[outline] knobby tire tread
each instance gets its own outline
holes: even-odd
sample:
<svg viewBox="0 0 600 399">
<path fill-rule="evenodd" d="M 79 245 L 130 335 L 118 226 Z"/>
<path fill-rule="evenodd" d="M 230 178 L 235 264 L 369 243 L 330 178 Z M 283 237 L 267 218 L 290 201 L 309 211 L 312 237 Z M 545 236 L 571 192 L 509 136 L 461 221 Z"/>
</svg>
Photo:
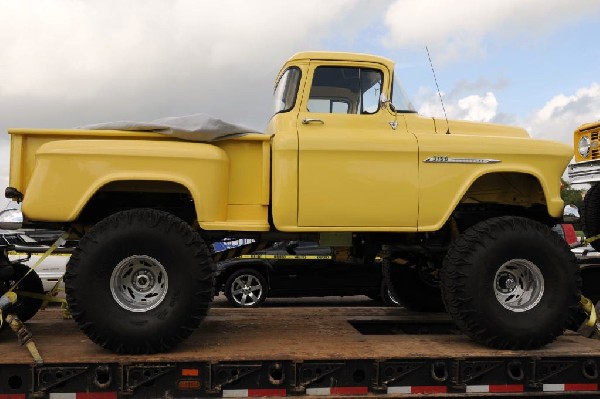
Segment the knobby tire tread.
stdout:
<svg viewBox="0 0 600 399">
<path fill-rule="evenodd" d="M 117 353 L 140 354 L 148 354 L 168 351 L 189 336 L 206 316 L 214 295 L 214 266 L 210 252 L 201 237 L 187 223 L 175 216 L 166 212 L 146 208 L 123 211 L 112 215 L 97 224 L 87 232 L 80 242 L 76 251 L 72 254 L 65 273 L 65 290 L 71 313 L 81 330 L 94 342 L 102 347 Z M 140 342 L 134 346 L 124 344 L 117 339 L 101 332 L 93 318 L 88 313 L 85 306 L 79 302 L 76 294 L 78 289 L 86 289 L 86 287 L 74 287 L 69 283 L 76 279 L 80 273 L 90 272 L 82 269 L 80 265 L 90 256 L 89 252 L 102 241 L 104 237 L 111 234 L 123 226 L 137 223 L 150 228 L 163 230 L 163 234 L 174 234 L 178 236 L 196 260 L 196 268 L 192 271 L 197 284 L 193 300 L 193 310 L 183 324 L 173 329 L 170 335 L 161 337 L 159 341 L 153 340 Z"/>
<path fill-rule="evenodd" d="M 569 294 L 567 302 L 563 304 L 565 316 L 562 323 L 555 323 L 552 328 L 532 336 L 526 340 L 516 340 L 505 339 L 501 332 L 488 329 L 479 319 L 485 315 L 479 315 L 473 304 L 471 294 L 465 288 L 467 279 L 471 278 L 469 261 L 478 250 L 485 251 L 489 243 L 499 238 L 503 235 L 516 230 L 522 231 L 531 230 L 546 237 L 552 245 L 564 247 L 563 255 L 559 262 L 564 267 L 567 278 L 574 280 L 576 287 L 581 287 L 581 279 L 579 269 L 574 256 L 564 242 L 545 225 L 526 218 L 505 216 L 491 219 L 477 224 L 468 229 L 454 242 L 446 257 L 441 271 L 442 295 L 446 308 L 460 330 L 467 334 L 475 341 L 491 347 L 502 349 L 535 349 L 551 342 L 565 330 L 579 309 L 580 292 L 576 290 Z M 552 292 L 553 287 L 546 287 L 546 293 Z"/>
</svg>

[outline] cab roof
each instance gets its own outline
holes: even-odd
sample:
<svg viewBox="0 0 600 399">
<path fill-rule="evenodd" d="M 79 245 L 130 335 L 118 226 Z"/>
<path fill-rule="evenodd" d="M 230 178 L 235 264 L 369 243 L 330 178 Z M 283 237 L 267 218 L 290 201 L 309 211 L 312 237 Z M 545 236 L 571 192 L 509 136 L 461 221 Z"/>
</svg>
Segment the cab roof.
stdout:
<svg viewBox="0 0 600 399">
<path fill-rule="evenodd" d="M 384 57 L 361 53 L 341 52 L 313 51 L 309 51 L 307 52 L 302 52 L 294 54 L 288 61 L 289 62 L 300 60 L 313 60 L 336 61 L 349 61 L 370 62 L 379 63 L 385 65 L 390 71 L 394 71 L 394 61 Z"/>
</svg>

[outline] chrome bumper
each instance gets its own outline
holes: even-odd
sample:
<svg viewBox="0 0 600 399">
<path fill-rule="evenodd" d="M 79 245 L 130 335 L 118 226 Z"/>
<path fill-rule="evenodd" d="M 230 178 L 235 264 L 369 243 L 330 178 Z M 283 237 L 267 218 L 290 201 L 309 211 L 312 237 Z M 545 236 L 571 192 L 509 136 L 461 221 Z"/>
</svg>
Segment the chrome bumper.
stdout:
<svg viewBox="0 0 600 399">
<path fill-rule="evenodd" d="M 588 183 L 600 181 L 600 160 L 593 160 L 595 161 L 590 161 L 571 164 L 568 167 L 568 174 L 572 184 L 584 183 Z"/>
</svg>

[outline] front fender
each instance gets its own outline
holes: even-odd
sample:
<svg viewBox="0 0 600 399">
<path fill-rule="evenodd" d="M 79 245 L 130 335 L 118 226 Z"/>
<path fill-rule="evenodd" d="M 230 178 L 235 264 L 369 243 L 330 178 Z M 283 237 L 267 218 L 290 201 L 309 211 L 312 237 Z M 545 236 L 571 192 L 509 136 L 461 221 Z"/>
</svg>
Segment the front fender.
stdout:
<svg viewBox="0 0 600 399">
<path fill-rule="evenodd" d="M 548 214 L 553 217 L 560 217 L 564 206 L 560 193 L 560 178 L 572 156 L 570 147 L 562 143 L 513 137 L 488 137 L 451 135 L 432 135 L 419 137 L 420 150 L 419 181 L 419 231 L 436 231 L 440 229 L 474 183 L 482 176 L 499 173 L 512 173 L 532 176 L 538 181 L 543 193 L 543 198 L 529 198 L 530 204 L 538 203 L 546 206 Z M 481 163 L 491 159 L 491 163 Z M 523 205 L 516 201 L 513 205 Z"/>
<path fill-rule="evenodd" d="M 164 181 L 180 184 L 188 189 L 194 200 L 198 221 L 220 221 L 226 219 L 228 191 L 229 160 L 225 151 L 211 144 L 169 141 L 135 140 L 65 140 L 49 142 L 43 145 L 36 151 L 34 171 L 25 193 L 22 209 L 26 219 L 31 221 L 70 222 L 75 220 L 91 197 L 102 187 L 110 182 L 135 180 Z"/>
</svg>

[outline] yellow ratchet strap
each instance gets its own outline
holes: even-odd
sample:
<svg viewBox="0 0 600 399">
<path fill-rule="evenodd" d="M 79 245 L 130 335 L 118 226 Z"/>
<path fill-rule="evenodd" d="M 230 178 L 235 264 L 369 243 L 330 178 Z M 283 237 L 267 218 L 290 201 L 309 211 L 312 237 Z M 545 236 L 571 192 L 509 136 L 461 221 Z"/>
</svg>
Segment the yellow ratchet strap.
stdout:
<svg viewBox="0 0 600 399">
<path fill-rule="evenodd" d="M 600 234 L 593 236 L 585 239 L 582 244 L 583 245 L 587 245 L 591 243 L 600 239 Z"/>
<path fill-rule="evenodd" d="M 598 320 L 595 307 L 591 300 L 587 298 L 582 295 L 580 301 L 580 305 L 583 309 L 589 316 L 588 320 L 586 321 L 586 325 L 590 327 L 595 327 L 600 334 L 600 323 Z"/>
</svg>

